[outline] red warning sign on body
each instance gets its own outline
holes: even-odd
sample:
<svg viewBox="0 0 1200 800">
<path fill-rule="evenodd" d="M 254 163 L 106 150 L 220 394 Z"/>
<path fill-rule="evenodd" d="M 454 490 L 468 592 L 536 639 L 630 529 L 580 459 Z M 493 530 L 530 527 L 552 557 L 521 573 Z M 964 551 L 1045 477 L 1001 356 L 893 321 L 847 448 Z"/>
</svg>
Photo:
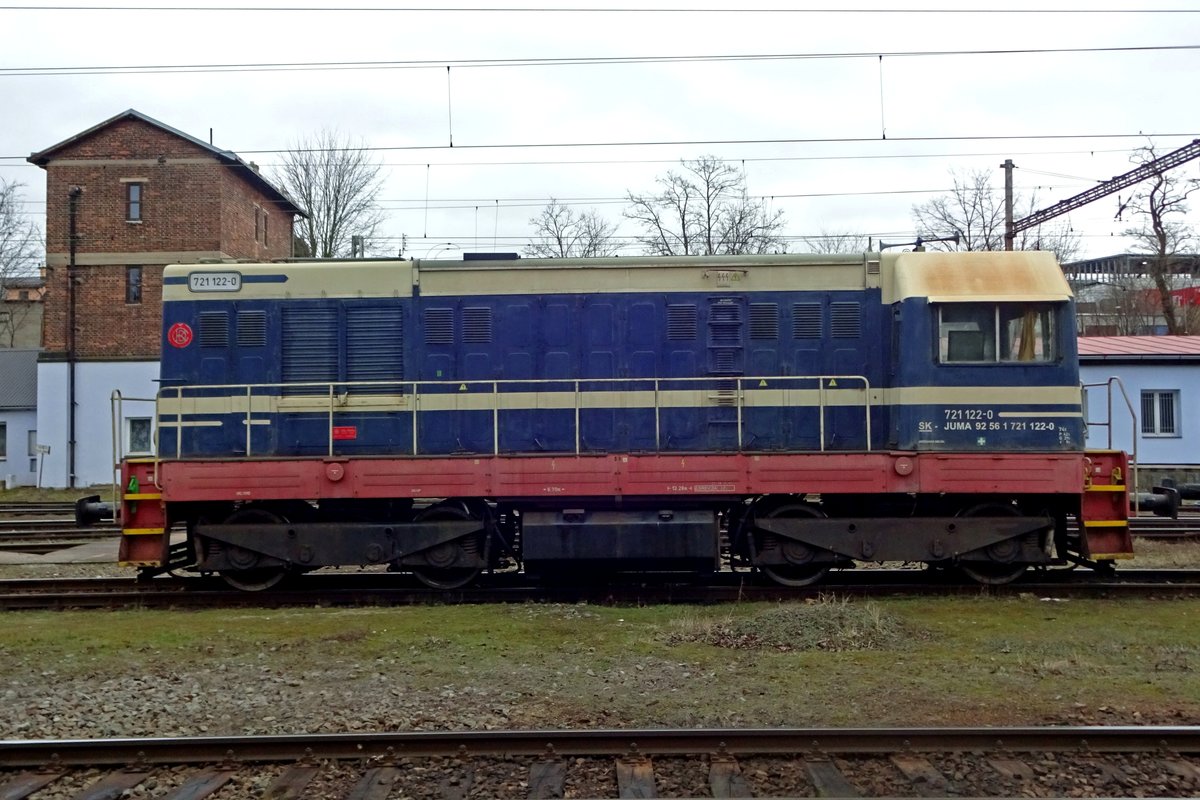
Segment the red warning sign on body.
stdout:
<svg viewBox="0 0 1200 800">
<path fill-rule="evenodd" d="M 186 347 L 193 341 L 193 332 L 190 326 L 185 323 L 180 322 L 172 325 L 169 329 L 167 335 L 167 340 L 173 347 L 180 348 Z"/>
</svg>

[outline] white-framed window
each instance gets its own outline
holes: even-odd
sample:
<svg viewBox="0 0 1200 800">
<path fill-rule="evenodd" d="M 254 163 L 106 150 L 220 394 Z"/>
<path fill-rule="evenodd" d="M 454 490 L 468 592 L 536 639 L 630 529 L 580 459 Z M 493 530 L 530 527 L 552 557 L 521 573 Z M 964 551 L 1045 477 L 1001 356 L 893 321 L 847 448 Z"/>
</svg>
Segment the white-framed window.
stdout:
<svg viewBox="0 0 1200 800">
<path fill-rule="evenodd" d="M 0 421 L 0 460 L 3 460 L 7 458 L 7 432 L 6 423 Z"/>
<path fill-rule="evenodd" d="M 142 219 L 143 205 L 143 194 L 144 184 L 136 182 L 130 182 L 125 184 L 125 200 L 126 220 L 132 222 L 140 222 Z"/>
<path fill-rule="evenodd" d="M 31 430 L 27 432 L 27 456 L 37 456 L 37 430 Z"/>
<path fill-rule="evenodd" d="M 1165 437 L 1180 437 L 1181 433 L 1178 415 L 1180 392 L 1176 390 L 1142 390 L 1141 395 L 1141 431 L 1144 436 Z"/>
<path fill-rule="evenodd" d="M 127 418 L 128 438 L 128 454 L 148 454 L 152 452 L 152 422 L 150 417 L 133 417 Z"/>
</svg>

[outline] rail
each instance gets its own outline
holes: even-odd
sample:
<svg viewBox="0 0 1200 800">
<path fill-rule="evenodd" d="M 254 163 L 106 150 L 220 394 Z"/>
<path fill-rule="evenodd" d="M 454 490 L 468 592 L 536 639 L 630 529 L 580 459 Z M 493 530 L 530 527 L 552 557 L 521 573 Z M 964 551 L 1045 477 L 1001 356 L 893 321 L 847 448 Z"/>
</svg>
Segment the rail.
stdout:
<svg viewBox="0 0 1200 800">
<path fill-rule="evenodd" d="M 285 409 L 309 414 L 325 413 L 328 457 L 336 456 L 339 413 L 372 411 L 411 414 L 412 456 L 420 455 L 421 416 L 436 411 L 482 412 L 491 414 L 491 455 L 501 454 L 501 415 L 516 411 L 573 411 L 573 453 L 583 453 L 583 413 L 588 410 L 654 411 L 654 450 L 663 450 L 663 413 L 670 410 L 733 409 L 738 451 L 744 449 L 746 410 L 759 407 L 812 408 L 817 410 L 820 451 L 828 448 L 826 415 L 829 408 L 862 407 L 864 420 L 865 449 L 871 450 L 871 387 L 867 377 L 859 375 L 816 375 L 812 376 L 711 376 L 699 378 L 611 378 L 439 381 L 358 381 L 166 386 L 156 394 L 156 430 L 176 429 L 174 459 L 183 458 L 183 428 L 190 424 L 221 424 L 217 421 L 185 422 L 184 417 L 242 414 L 245 428 L 245 458 L 254 455 L 253 427 L 269 422 L 261 416 Z M 156 458 L 162 459 L 156 436 Z"/>
</svg>

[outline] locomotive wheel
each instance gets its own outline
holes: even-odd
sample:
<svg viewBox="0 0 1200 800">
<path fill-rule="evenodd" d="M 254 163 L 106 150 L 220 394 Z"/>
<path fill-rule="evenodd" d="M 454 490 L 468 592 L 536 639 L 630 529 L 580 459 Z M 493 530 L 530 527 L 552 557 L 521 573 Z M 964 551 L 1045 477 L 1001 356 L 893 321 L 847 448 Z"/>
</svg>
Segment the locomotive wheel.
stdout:
<svg viewBox="0 0 1200 800">
<path fill-rule="evenodd" d="M 460 553 L 465 550 L 481 552 L 485 544 L 485 536 L 479 535 L 443 543 L 425 552 L 429 565 L 417 566 L 407 565 L 403 568 L 410 570 L 419 581 L 428 587 L 441 590 L 453 590 L 462 588 L 475 580 L 482 571 L 482 567 L 459 567 L 449 566 L 457 561 Z M 476 518 L 464 506 L 456 504 L 442 504 L 426 509 L 417 516 L 417 521 L 471 520 Z"/>
<path fill-rule="evenodd" d="M 993 543 L 984 551 L 992 561 L 982 561 L 962 562 L 958 565 L 962 572 L 976 582 L 986 585 L 1004 585 L 1012 582 L 1027 571 L 1028 564 L 1010 561 L 1020 551 L 1020 543 L 1014 539 Z M 1020 516 L 1019 510 L 1011 505 L 996 503 L 985 503 L 965 510 L 959 516 Z"/>
<path fill-rule="evenodd" d="M 785 565 L 763 565 L 759 567 L 767 577 L 778 584 L 791 587 L 803 587 L 817 583 L 828 574 L 834 563 L 830 561 L 812 562 L 817 553 L 816 549 L 803 543 L 766 534 L 756 534 L 763 537 L 759 542 L 759 549 L 766 549 L 769 545 L 777 543 L 789 563 Z M 776 507 L 761 515 L 766 518 L 819 518 L 825 516 L 819 511 L 809 506 L 801 504 L 789 504 Z"/>
<path fill-rule="evenodd" d="M 269 590 L 283 581 L 290 574 L 285 566 L 257 566 L 261 556 L 254 552 L 240 547 L 230 547 L 227 551 L 227 557 L 237 568 L 219 571 L 221 578 L 230 586 L 241 591 L 256 592 Z M 287 521 L 276 514 L 263 508 L 245 508 L 231 514 L 225 521 L 226 524 L 281 524 Z"/>
</svg>

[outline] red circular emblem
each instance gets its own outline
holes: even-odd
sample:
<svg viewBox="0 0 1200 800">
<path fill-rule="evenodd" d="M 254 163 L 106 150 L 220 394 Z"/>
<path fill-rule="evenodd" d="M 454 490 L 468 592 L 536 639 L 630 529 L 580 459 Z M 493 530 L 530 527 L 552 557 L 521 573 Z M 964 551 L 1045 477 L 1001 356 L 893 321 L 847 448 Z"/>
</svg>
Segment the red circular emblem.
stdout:
<svg viewBox="0 0 1200 800">
<path fill-rule="evenodd" d="M 172 325 L 169 329 L 167 335 L 167 339 L 170 344 L 177 348 L 183 348 L 188 346 L 193 340 L 193 331 L 191 327 L 185 323 L 180 322 Z"/>
</svg>

